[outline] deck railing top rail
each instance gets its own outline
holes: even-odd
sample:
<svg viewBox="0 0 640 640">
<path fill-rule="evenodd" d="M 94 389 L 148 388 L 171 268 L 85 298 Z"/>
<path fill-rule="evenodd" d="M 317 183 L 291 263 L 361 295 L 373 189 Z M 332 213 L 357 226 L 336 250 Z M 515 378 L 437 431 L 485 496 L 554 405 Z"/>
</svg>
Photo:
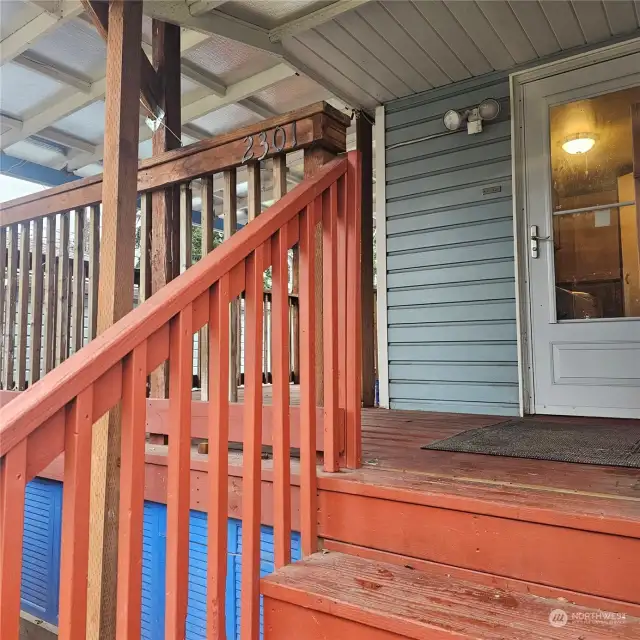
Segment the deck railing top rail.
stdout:
<svg viewBox="0 0 640 640">
<path fill-rule="evenodd" d="M 230 273 L 232 295 L 238 295 L 244 288 L 244 271 L 238 272 L 236 284 L 233 269 L 238 264 L 244 269 L 244 260 L 301 211 L 323 193 L 347 171 L 347 160 L 343 158 L 329 163 L 312 178 L 299 185 L 235 235 L 153 296 L 56 368 L 13 401 L 0 409 L 0 457 L 4 456 L 80 393 L 86 387 L 109 375 L 110 369 L 115 366 L 142 341 L 154 339 L 154 333 L 167 327 L 170 320 L 187 304 L 194 304 L 194 324 L 199 316 L 205 325 L 209 306 L 199 304 L 198 298 L 225 274 Z M 109 393 L 102 397 L 96 393 L 96 402 L 103 402 L 105 411 L 111 406 Z M 148 349 L 150 359 L 154 357 L 154 349 Z"/>
<path fill-rule="evenodd" d="M 318 144 L 337 153 L 346 151 L 346 130 L 350 122 L 349 117 L 325 102 L 319 102 L 299 110 L 294 111 L 241 128 L 229 133 L 199 142 L 140 161 L 138 168 L 138 191 L 141 193 L 195 179 L 211 174 Z M 99 203 L 102 199 L 102 174 L 72 182 L 0 204 L 0 227 Z"/>
</svg>

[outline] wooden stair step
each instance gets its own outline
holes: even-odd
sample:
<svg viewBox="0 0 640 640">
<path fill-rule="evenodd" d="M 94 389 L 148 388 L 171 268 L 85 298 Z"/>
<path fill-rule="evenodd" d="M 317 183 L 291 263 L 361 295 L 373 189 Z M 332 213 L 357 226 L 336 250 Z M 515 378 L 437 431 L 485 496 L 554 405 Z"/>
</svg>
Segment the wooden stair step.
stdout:
<svg viewBox="0 0 640 640">
<path fill-rule="evenodd" d="M 324 551 L 295 564 L 280 569 L 263 580 L 265 640 L 318 640 L 328 638 L 339 640 L 392 640 L 402 638 L 429 640 L 454 638 L 485 640 L 640 640 L 640 619 L 613 612 L 604 612 L 574 605 L 567 602 L 497 589 L 488 585 L 460 579 L 437 572 L 422 571 L 345 554 Z M 556 610 L 562 610 L 567 617 L 565 626 L 552 626 L 549 615 Z M 563 613 L 557 613 L 558 620 L 562 621 Z"/>
</svg>

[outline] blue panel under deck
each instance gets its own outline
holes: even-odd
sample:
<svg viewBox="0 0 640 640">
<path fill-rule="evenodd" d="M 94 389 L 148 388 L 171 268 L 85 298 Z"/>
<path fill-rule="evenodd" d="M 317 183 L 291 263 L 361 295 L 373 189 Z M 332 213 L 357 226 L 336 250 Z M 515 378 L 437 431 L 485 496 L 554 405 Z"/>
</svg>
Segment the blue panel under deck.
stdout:
<svg viewBox="0 0 640 640">
<path fill-rule="evenodd" d="M 28 484 L 25 505 L 25 534 L 22 585 L 22 609 L 52 624 L 57 624 L 60 562 L 60 538 L 62 503 L 62 483 L 36 479 Z M 141 637 L 145 640 L 160 640 L 164 638 L 166 547 L 166 505 L 145 501 L 143 531 L 142 605 Z M 187 640 L 198 640 L 206 637 L 207 518 L 206 513 L 191 510 L 189 537 L 190 541 L 189 560 L 188 611 L 186 626 Z M 228 519 L 228 558 L 225 608 L 228 640 L 239 638 L 240 628 L 242 525 L 240 520 Z M 261 576 L 266 575 L 274 571 L 273 528 L 263 526 L 261 530 Z M 294 532 L 292 536 L 292 559 L 297 560 L 301 558 L 300 535 Z"/>
<path fill-rule="evenodd" d="M 27 485 L 25 503 L 21 605 L 23 610 L 51 624 L 57 625 L 58 619 L 59 569 L 60 567 L 60 537 L 62 493 L 62 487 L 60 483 L 39 479 L 35 479 Z"/>
</svg>

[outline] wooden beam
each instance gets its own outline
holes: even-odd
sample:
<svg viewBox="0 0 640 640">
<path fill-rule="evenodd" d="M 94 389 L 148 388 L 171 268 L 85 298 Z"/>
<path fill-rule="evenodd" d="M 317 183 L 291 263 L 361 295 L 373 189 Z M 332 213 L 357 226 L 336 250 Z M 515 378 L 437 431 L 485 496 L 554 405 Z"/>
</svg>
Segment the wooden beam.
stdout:
<svg viewBox="0 0 640 640">
<path fill-rule="evenodd" d="M 237 355 L 239 351 L 239 338 L 238 325 L 240 310 L 240 301 L 238 298 L 231 300 L 229 312 L 229 400 L 237 403 L 238 395 L 238 380 L 239 368 L 237 364 Z M 230 239 L 237 229 L 237 176 L 235 168 L 224 172 L 223 203 L 223 219 L 224 241 Z"/>
<path fill-rule="evenodd" d="M 57 4 L 57 12 L 42 10 L 33 17 L 32 9 L 25 3 L 19 3 L 25 6 L 24 20 L 21 25 L 0 42 L 0 65 L 12 60 L 31 47 L 40 38 L 82 12 L 82 6 L 79 0 L 64 0 Z"/>
<path fill-rule="evenodd" d="M 180 72 L 180 27 L 153 19 L 152 26 L 152 54 L 153 66 L 161 81 L 160 107 L 165 113 L 163 124 L 154 132 L 152 139 L 152 155 L 157 156 L 182 146 L 179 138 L 181 117 L 180 90 L 181 81 Z M 170 281 L 179 274 L 179 239 L 180 229 L 179 206 L 179 192 L 176 186 L 152 192 L 152 224 L 151 293 L 156 293 Z M 167 397 L 169 386 L 169 366 L 165 362 L 151 377 L 151 396 L 161 398 Z"/>
<path fill-rule="evenodd" d="M 342 0 L 339 2 L 334 2 L 326 6 L 274 28 L 269 31 L 269 37 L 272 42 L 278 42 L 284 39 L 314 28 L 337 17 L 341 14 L 348 11 L 354 10 L 370 0 Z"/>
<path fill-rule="evenodd" d="M 161 92 L 160 82 L 157 74 L 155 70 L 144 53 L 140 53 L 139 57 L 140 63 L 141 91 L 143 103 L 149 110 L 151 115 L 161 118 L 162 114 L 159 97 Z M 106 2 L 95 0 L 81 0 L 83 7 L 101 36 L 106 42 L 108 38 L 109 20 L 109 6 Z"/>
<path fill-rule="evenodd" d="M 136 174 L 139 120 L 140 68 L 142 17 L 142 0 L 129 0 L 125 2 L 111 1 L 109 7 L 109 30 L 107 38 L 107 84 L 105 126 L 105 146 L 102 241 L 100 260 L 100 281 L 98 305 L 98 333 L 102 333 L 133 308 L 133 273 L 137 196 L 136 189 Z M 91 469 L 91 547 L 89 569 L 87 637 L 96 640 L 111 640 L 115 639 L 116 615 L 120 454 L 120 411 L 115 407 L 94 426 Z"/>
<path fill-rule="evenodd" d="M 316 103 L 303 109 L 287 113 L 265 122 L 249 125 L 226 134 L 212 138 L 141 161 L 138 165 L 138 192 L 149 191 L 241 165 L 246 146 L 245 137 L 256 136 L 264 131 L 268 140 L 272 140 L 276 127 L 284 127 L 286 135 L 285 153 L 319 144 L 338 153 L 346 151 L 346 129 L 350 121 L 346 116 L 326 103 Z M 100 202 L 102 195 L 102 174 L 75 181 L 44 191 L 0 204 L 0 227 L 5 225 Z M 267 158 L 280 153 L 270 148 Z M 295 140 L 292 133 L 294 121 L 296 125 Z"/>
<path fill-rule="evenodd" d="M 64 69 L 47 59 L 33 52 L 21 54 L 14 59 L 13 63 L 36 72 L 46 77 L 61 83 L 75 88 L 82 93 L 88 94 L 91 90 L 91 81 L 81 77 Z"/>
<path fill-rule="evenodd" d="M 364 407 L 373 407 L 375 402 L 374 319 L 373 262 L 373 139 L 372 124 L 366 115 L 361 112 L 356 115 L 356 149 L 362 153 L 361 200 L 361 303 L 362 325 L 362 399 Z"/>
</svg>

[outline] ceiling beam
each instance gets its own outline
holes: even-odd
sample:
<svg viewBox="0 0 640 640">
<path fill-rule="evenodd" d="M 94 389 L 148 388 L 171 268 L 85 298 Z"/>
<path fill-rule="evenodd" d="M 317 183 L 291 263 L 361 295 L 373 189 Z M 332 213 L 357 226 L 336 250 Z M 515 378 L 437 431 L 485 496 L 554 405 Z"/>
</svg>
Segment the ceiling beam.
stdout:
<svg viewBox="0 0 640 640">
<path fill-rule="evenodd" d="M 30 136 L 55 123 L 66 116 L 85 107 L 94 102 L 103 98 L 106 90 L 106 78 L 101 78 L 91 84 L 89 93 L 84 93 L 70 90 L 59 94 L 30 110 L 23 119 L 23 125 L 22 130 L 13 130 L 4 134 L 0 142 L 0 149 L 4 149 Z M 181 41 L 180 45 L 182 54 L 195 47 L 208 38 L 209 36 L 184 30 L 181 33 Z"/>
<path fill-rule="evenodd" d="M 225 95 L 226 91 L 226 86 L 212 74 L 201 68 L 188 60 L 182 60 L 181 65 L 181 72 L 183 76 L 196 83 L 211 90 L 216 96 L 221 97 Z"/>
<path fill-rule="evenodd" d="M 285 64 L 282 63 L 229 86 L 227 87 L 224 97 L 209 95 L 187 104 L 183 104 L 182 111 L 182 122 L 192 121 L 220 108 L 247 98 L 291 76 L 295 75 L 295 71 Z"/>
<path fill-rule="evenodd" d="M 144 0 L 144 14 L 156 19 L 180 25 L 184 27 L 205 33 L 222 36 L 226 38 L 278 56 L 282 54 L 281 45 L 270 40 L 268 30 L 258 26 L 233 17 L 215 9 L 199 15 L 193 15 L 190 11 L 190 7 L 182 0 Z"/>
<path fill-rule="evenodd" d="M 79 0 L 64 0 L 55 2 L 45 3 L 40 2 L 34 3 L 43 10 L 34 17 L 31 10 L 25 10 L 25 19 L 19 27 L 0 42 L 0 64 L 3 64 L 15 58 L 33 45 L 37 40 L 65 22 L 78 15 L 82 12 L 82 6 Z M 49 7 L 49 9 L 42 9 L 42 7 Z"/>
<path fill-rule="evenodd" d="M 51 79 L 72 87 L 83 93 L 88 94 L 91 89 L 91 82 L 74 74 L 62 69 L 50 61 L 32 52 L 21 54 L 14 59 L 13 63 L 29 69 Z"/>
<path fill-rule="evenodd" d="M 282 80 L 295 74 L 291 68 L 284 64 L 279 64 L 273 67 L 248 78 L 228 86 L 224 96 L 207 95 L 203 97 L 193 99 L 188 96 L 183 96 L 181 113 L 183 129 L 191 121 L 231 104 L 239 102 L 260 91 L 265 89 Z M 74 171 L 84 166 L 100 161 L 103 154 L 103 145 L 98 145 L 94 154 L 79 155 L 68 166 L 69 171 Z M 146 126 L 141 126 L 139 140 L 142 142 L 152 137 L 152 131 Z M 189 131 L 184 132 L 190 135 Z"/>
<path fill-rule="evenodd" d="M 38 137 L 67 147 L 83 153 L 95 153 L 96 145 L 87 141 L 83 140 L 65 132 L 49 127 L 37 133 Z"/>
<path fill-rule="evenodd" d="M 238 105 L 239 104 L 259 117 L 266 119 L 279 115 L 279 113 L 268 107 L 258 102 L 251 98 L 248 98 L 243 100 L 238 101 Z"/>
<path fill-rule="evenodd" d="M 187 0 L 189 11 L 193 16 L 197 16 L 211 11 L 224 3 L 227 0 Z"/>
<path fill-rule="evenodd" d="M 295 35 L 309 30 L 329 21 L 345 12 L 355 9 L 370 1 L 368 0 L 340 0 L 329 5 L 274 28 L 269 31 L 269 37 L 272 42 L 280 42 L 286 37 Z"/>
<path fill-rule="evenodd" d="M 163 113 L 160 103 L 161 87 L 161 81 L 158 74 L 145 54 L 141 51 L 140 60 L 141 72 L 140 76 L 141 80 L 141 91 L 143 102 L 150 112 L 158 117 L 162 117 Z M 108 38 L 109 20 L 109 4 L 95 0 L 81 0 L 83 6 L 98 32 L 106 42 Z"/>
<path fill-rule="evenodd" d="M 0 127 L 6 127 L 20 131 L 23 126 L 23 121 L 18 118 L 9 115 L 4 113 L 0 113 Z"/>
</svg>

